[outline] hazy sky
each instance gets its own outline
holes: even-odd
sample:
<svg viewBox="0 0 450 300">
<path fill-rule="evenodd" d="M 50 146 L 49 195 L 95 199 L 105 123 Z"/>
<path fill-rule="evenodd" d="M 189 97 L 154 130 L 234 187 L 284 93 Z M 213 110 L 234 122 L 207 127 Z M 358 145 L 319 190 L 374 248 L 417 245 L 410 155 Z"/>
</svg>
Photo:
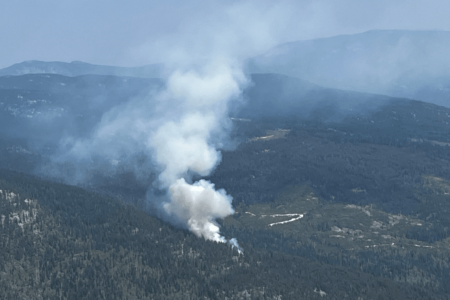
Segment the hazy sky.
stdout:
<svg viewBox="0 0 450 300">
<path fill-rule="evenodd" d="M 210 52 L 225 50 L 233 55 L 252 55 L 263 52 L 270 47 L 282 42 L 360 32 L 372 29 L 427 29 L 450 30 L 450 0 L 379 0 L 375 1 L 363 0 L 283 0 L 279 1 L 259 0 L 236 1 L 228 0 L 131 0 L 127 1 L 109 0 L 16 0 L 12 1 L 2 0 L 0 4 L 0 69 L 24 60 L 67 61 L 77 60 L 99 64 L 133 66 L 192 56 L 208 56 Z"/>
</svg>

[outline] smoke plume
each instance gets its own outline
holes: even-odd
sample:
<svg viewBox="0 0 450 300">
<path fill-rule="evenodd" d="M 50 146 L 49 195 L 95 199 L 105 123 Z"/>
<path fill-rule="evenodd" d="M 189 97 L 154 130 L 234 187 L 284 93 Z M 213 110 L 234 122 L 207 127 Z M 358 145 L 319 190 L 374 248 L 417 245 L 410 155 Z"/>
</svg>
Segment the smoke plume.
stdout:
<svg viewBox="0 0 450 300">
<path fill-rule="evenodd" d="M 213 184 L 205 180 L 201 180 L 193 184 L 189 184 L 182 178 L 175 181 L 169 188 L 171 201 L 164 204 L 164 208 L 167 213 L 175 215 L 179 220 L 184 222 L 188 226 L 189 230 L 199 237 L 219 242 L 225 242 L 225 238 L 219 235 L 219 228 L 214 220 L 218 218 L 224 218 L 234 212 L 231 203 L 232 199 L 223 189 L 216 191 Z"/>
<path fill-rule="evenodd" d="M 197 236 L 218 242 L 226 242 L 225 238 L 219 235 L 219 227 L 214 221 L 218 218 L 223 218 L 235 212 L 231 206 L 232 198 L 223 190 L 215 191 L 213 183 L 203 180 L 191 184 L 187 182 L 194 173 L 203 176 L 207 176 L 220 161 L 221 156 L 217 149 L 221 145 L 217 137 L 223 135 L 229 127 L 229 121 L 227 117 L 229 102 L 233 99 L 237 99 L 241 91 L 241 86 L 246 82 L 245 77 L 240 71 L 226 65 L 214 65 L 206 68 L 202 73 L 191 71 L 185 73 L 177 71 L 169 78 L 165 97 L 174 105 L 179 107 L 172 119 L 162 122 L 151 135 L 149 146 L 153 149 L 155 161 L 163 168 L 159 178 L 159 185 L 169 189 L 169 201 L 162 205 L 167 214 L 172 215 L 182 222 Z"/>
<path fill-rule="evenodd" d="M 150 189 L 156 185 L 159 190 L 168 191 L 164 198 L 148 193 L 149 198 L 165 199 L 161 200 L 148 199 L 159 203 L 153 206 L 159 209 L 160 216 L 186 227 L 197 236 L 218 242 L 227 242 L 221 235 L 216 219 L 225 217 L 233 213 L 232 197 L 223 190 L 215 190 L 213 183 L 203 180 L 195 182 L 195 178 L 209 175 L 221 161 L 221 151 L 226 145 L 231 123 L 228 113 L 234 102 L 239 101 L 242 91 L 249 84 L 242 68 L 246 59 L 277 43 L 277 33 L 287 32 L 285 23 L 282 27 L 279 21 L 294 15 L 288 6 L 281 6 L 269 1 L 247 1 L 225 4 L 220 1 L 212 1 L 200 17 L 193 14 L 191 18 L 178 26 L 176 30 L 157 39 L 152 38 L 131 52 L 138 56 L 143 55 L 164 63 L 167 69 L 164 87 L 153 90 L 147 97 L 131 99 L 105 113 L 100 122 L 89 138 L 80 139 L 69 137 L 62 142 L 61 153 L 55 160 L 61 164 L 67 161 L 72 162 L 76 169 L 69 182 L 77 184 L 86 182 L 89 178 L 86 173 L 92 174 L 126 165 L 138 174 L 145 173 L 147 168 L 158 174 L 157 180 L 147 182 Z M 236 240 L 232 239 L 229 244 L 241 252 Z M 141 156 L 147 159 L 142 163 Z"/>
<path fill-rule="evenodd" d="M 151 136 L 150 146 L 154 149 L 156 162 L 165 168 L 159 177 L 162 186 L 169 186 L 176 180 L 190 172 L 203 176 L 208 175 L 220 160 L 220 153 L 215 149 L 220 145 L 217 137 L 222 135 L 229 126 L 228 113 L 228 106 L 231 99 L 237 99 L 241 91 L 241 87 L 245 82 L 245 76 L 239 71 L 225 65 L 211 66 L 201 73 L 191 71 L 184 73 L 177 71 L 169 78 L 165 98 L 173 105 L 178 108 L 172 112 L 172 118 L 168 120 L 163 120 Z"/>
<path fill-rule="evenodd" d="M 154 207 L 159 215 L 176 224 L 184 226 L 199 237 L 218 242 L 227 242 L 219 233 L 219 227 L 215 220 L 233 214 L 232 199 L 224 190 L 215 190 L 214 184 L 204 180 L 193 182 L 193 176 L 208 176 L 221 160 L 220 149 L 226 145 L 228 133 L 231 128 L 231 122 L 228 116 L 230 105 L 240 99 L 241 92 L 248 82 L 239 65 L 228 61 L 212 60 L 201 66 L 192 66 L 187 69 L 181 68 L 173 72 L 167 79 L 163 88 L 154 91 L 144 98 L 136 98 L 105 113 L 97 127 L 89 138 L 82 139 L 68 138 L 61 143 L 61 154 L 53 159 L 57 163 L 72 162 L 76 167 L 75 175 L 65 180 L 73 184 L 84 184 L 97 172 L 110 172 L 119 166 L 130 165 L 135 173 L 160 173 L 155 182 L 147 182 L 148 186 L 156 185 L 159 190 L 168 191 L 162 203 L 159 197 L 153 197 L 152 193 L 148 193 L 150 202 L 159 201 Z M 141 165 L 133 158 L 138 152 L 153 162 Z"/>
</svg>

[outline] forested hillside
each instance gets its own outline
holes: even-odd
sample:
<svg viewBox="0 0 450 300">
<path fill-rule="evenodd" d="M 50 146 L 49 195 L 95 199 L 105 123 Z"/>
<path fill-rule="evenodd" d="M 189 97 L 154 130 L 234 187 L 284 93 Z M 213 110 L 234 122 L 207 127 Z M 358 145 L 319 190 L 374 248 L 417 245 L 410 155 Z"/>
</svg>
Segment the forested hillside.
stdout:
<svg viewBox="0 0 450 300">
<path fill-rule="evenodd" d="M 0 295 L 5 299 L 241 299 L 300 299 L 320 299 L 325 295 L 330 299 L 341 299 L 348 296 L 353 297 L 395 299 L 422 299 L 426 298 L 447 299 L 422 287 L 416 287 L 367 274 L 355 268 L 332 266 L 301 255 L 289 255 L 278 251 L 257 249 L 243 239 L 244 254 L 240 254 L 228 245 L 204 241 L 183 230 L 174 228 L 118 200 L 87 192 L 78 188 L 41 181 L 26 175 L 2 170 L 0 174 L 0 200 L 2 220 L 0 250 Z"/>
<path fill-rule="evenodd" d="M 146 156 L 140 153 L 128 161 L 113 163 L 102 157 L 92 161 L 92 172 L 76 187 L 50 181 L 64 182 L 65 178 L 56 175 L 75 173 L 77 165 L 70 161 L 56 162 L 52 159 L 62 136 L 88 136 L 102 118 L 103 111 L 162 87 L 161 81 L 103 76 L 84 76 L 72 78 L 56 75 L 34 75 L 0 78 L 1 115 L 0 160 L 0 213 L 1 217 L 0 266 L 0 299 L 281 299 L 359 299 L 449 299 L 450 211 L 449 133 L 450 109 L 412 100 L 323 88 L 304 81 L 275 74 L 252 75 L 253 84 L 245 92 L 239 107 L 233 107 L 231 142 L 222 152 L 222 160 L 210 176 L 205 177 L 232 195 L 236 213 L 220 222 L 222 232 L 227 239 L 236 237 L 244 250 L 242 255 L 228 244 L 208 242 L 198 238 L 183 228 L 173 227 L 160 220 L 153 204 L 166 193 L 152 185 L 157 175 Z M 44 172 L 59 167 L 60 173 Z M 96 170 L 98 160 L 106 167 Z"/>
<path fill-rule="evenodd" d="M 224 152 L 222 163 L 209 178 L 234 195 L 238 213 L 232 218 L 226 219 L 223 224 L 226 232 L 242 240 L 250 241 L 256 247 L 307 257 L 328 264 L 357 268 L 365 272 L 400 282 L 407 282 L 447 294 L 450 271 L 448 261 L 450 242 L 450 188 L 448 128 L 449 109 L 412 101 L 395 100 L 370 114 L 352 114 L 338 122 L 318 122 L 312 119 L 301 121 L 295 118 L 236 121 L 237 132 L 251 136 L 235 150 Z"/>
</svg>

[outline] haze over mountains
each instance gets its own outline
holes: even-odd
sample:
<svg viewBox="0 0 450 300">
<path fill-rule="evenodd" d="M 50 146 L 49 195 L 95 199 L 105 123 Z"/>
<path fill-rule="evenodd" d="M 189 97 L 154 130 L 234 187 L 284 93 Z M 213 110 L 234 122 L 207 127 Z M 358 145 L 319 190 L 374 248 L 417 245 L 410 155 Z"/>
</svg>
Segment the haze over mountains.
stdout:
<svg viewBox="0 0 450 300">
<path fill-rule="evenodd" d="M 160 107 L 169 88 L 192 100 L 214 98 L 223 77 L 206 85 L 196 77 L 183 77 L 185 85 L 175 85 L 166 79 L 163 65 L 129 68 L 73 63 L 28 61 L 0 70 L 0 222 L 0 298 L 79 299 L 198 299 L 342 299 L 348 297 L 358 299 L 450 299 L 450 216 L 450 151 L 450 109 L 447 105 L 445 85 L 448 59 L 438 51 L 448 49 L 447 32 L 370 31 L 366 33 L 285 44 L 247 62 L 247 84 L 242 89 L 242 96 L 230 96 L 223 108 L 230 111 L 221 121 L 225 124 L 223 131 L 207 133 L 220 151 L 219 163 L 210 173 L 182 174 L 187 182 L 209 180 L 232 196 L 234 209 L 215 223 L 225 238 L 236 237 L 243 249 L 238 252 L 235 245 L 210 242 L 198 237 L 184 224 L 159 213 L 168 193 L 156 183 L 162 167 L 147 146 L 153 136 L 139 134 L 156 129 L 148 124 L 168 120 L 171 127 L 193 103 L 171 102 L 168 111 Z M 198 132 L 203 133 L 205 122 L 189 126 L 183 123 L 179 131 L 165 131 L 162 135 L 185 136 L 199 144 Z M 78 140 L 82 159 L 70 152 Z M 211 94 L 197 93 L 196 84 Z M 209 111 L 200 105 L 197 112 Z M 128 151 L 114 151 L 122 146 Z M 180 205 L 181 213 L 189 209 Z"/>
<path fill-rule="evenodd" d="M 450 32 L 442 31 L 374 30 L 358 34 L 337 36 L 325 38 L 292 42 L 277 46 L 263 54 L 247 60 L 247 73 L 278 73 L 298 78 L 327 87 L 415 99 L 449 107 L 450 103 L 450 45 Z M 56 62 L 26 61 L 0 70 L 0 76 L 45 73 L 73 76 L 91 74 L 125 76 L 149 78 L 164 77 L 168 74 L 168 69 L 162 64 L 156 64 L 139 67 L 121 67 L 103 66 L 74 61 L 70 63 Z"/>
<path fill-rule="evenodd" d="M 151 78 L 123 77 L 104 75 L 83 75 L 72 77 L 54 74 L 29 74 L 17 76 L 0 76 L 0 116 L 1 132 L 3 137 L 23 138 L 36 145 L 51 144 L 55 147 L 63 137 L 86 138 L 95 130 L 106 113 L 120 107 L 124 107 L 134 99 L 146 99 L 150 106 L 156 106 L 157 102 L 151 94 L 164 89 L 165 85 L 161 79 Z M 237 118 L 259 119 L 264 118 L 295 118 L 328 121 L 339 121 L 350 115 L 363 115 L 375 112 L 394 99 L 387 96 L 325 88 L 296 78 L 278 74 L 254 74 L 249 77 L 252 83 L 244 92 L 244 99 L 234 104 L 231 110 L 231 116 Z"/>
<path fill-rule="evenodd" d="M 358 34 L 337 36 L 319 39 L 293 42 L 280 45 L 249 61 L 250 72 L 273 72 L 301 78 L 324 86 L 415 99 L 450 107 L 450 101 L 450 42 L 450 31 L 414 31 L 392 30 L 374 30 Z"/>
<path fill-rule="evenodd" d="M 18 63 L 0 70 L 0 76 L 13 75 L 13 76 L 29 74 L 38 74 L 42 73 L 51 74 L 57 74 L 66 76 L 93 75 L 105 75 L 126 76 L 150 78 L 162 77 L 165 73 L 164 66 L 161 64 L 155 64 L 138 67 L 126 67 L 106 66 L 91 64 L 79 61 L 74 61 L 70 63 L 62 62 L 25 61 L 25 62 Z"/>
</svg>

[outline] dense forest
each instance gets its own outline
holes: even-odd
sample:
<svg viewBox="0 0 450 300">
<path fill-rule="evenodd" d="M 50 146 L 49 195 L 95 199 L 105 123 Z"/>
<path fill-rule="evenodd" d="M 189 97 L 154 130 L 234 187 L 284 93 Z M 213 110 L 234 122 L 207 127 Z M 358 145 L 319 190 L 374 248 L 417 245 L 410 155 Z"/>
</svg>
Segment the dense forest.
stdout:
<svg viewBox="0 0 450 300">
<path fill-rule="evenodd" d="M 232 195 L 235 214 L 219 222 L 224 236 L 237 238 L 243 250 L 243 255 L 228 244 L 203 241 L 183 228 L 175 227 L 159 219 L 151 200 L 163 192 L 151 186 L 158 173 L 151 170 L 139 176 L 126 164 L 93 172 L 77 187 L 64 184 L 65 179 L 47 171 L 53 162 L 50 158 L 56 141 L 66 133 L 85 135 L 85 128 L 99 121 L 103 109 L 145 92 L 142 88 L 151 81 L 155 89 L 161 85 L 158 80 L 89 76 L 71 78 L 55 75 L 34 75 L 0 78 L 0 105 L 3 122 L 17 126 L 1 127 L 0 146 L 0 299 L 365 299 L 450 299 L 450 216 L 450 141 L 449 135 L 450 109 L 417 101 L 367 94 L 326 89 L 280 75 L 260 74 L 252 77 L 255 85 L 245 92 L 244 105 L 232 113 L 231 143 L 222 152 L 222 161 L 207 179 Z M 48 135 L 48 143 L 36 143 L 40 136 L 15 135 L 13 131 L 31 127 L 34 121 L 25 114 L 38 111 L 57 112 L 54 107 L 65 108 L 60 113 L 71 122 L 69 128 L 43 123 L 31 129 L 42 133 L 46 127 L 56 127 Z M 69 162 L 58 165 L 60 174 L 70 175 L 76 167 Z M 131 163 L 149 166 L 148 158 L 137 155 Z M 75 99 L 69 98 L 75 88 L 81 91 Z M 48 102 L 29 102 L 45 98 Z"/>
<path fill-rule="evenodd" d="M 0 293 L 4 299 L 196 299 L 274 299 L 281 296 L 285 299 L 320 299 L 324 294 L 330 299 L 339 299 L 358 296 L 363 298 L 406 299 L 447 299 L 444 295 L 423 287 L 402 282 L 397 282 L 361 271 L 358 267 L 321 262 L 307 253 L 314 253 L 313 248 L 287 254 L 277 249 L 262 249 L 252 245 L 253 239 L 241 240 L 245 253 L 240 254 L 228 245 L 201 240 L 184 230 L 174 228 L 142 212 L 131 205 L 74 187 L 41 181 L 23 174 L 2 170 L 0 175 L 2 224 L 0 251 Z M 262 237 L 261 242 L 270 239 L 274 242 L 284 237 L 273 235 L 261 235 L 253 232 L 255 238 Z"/>
</svg>

